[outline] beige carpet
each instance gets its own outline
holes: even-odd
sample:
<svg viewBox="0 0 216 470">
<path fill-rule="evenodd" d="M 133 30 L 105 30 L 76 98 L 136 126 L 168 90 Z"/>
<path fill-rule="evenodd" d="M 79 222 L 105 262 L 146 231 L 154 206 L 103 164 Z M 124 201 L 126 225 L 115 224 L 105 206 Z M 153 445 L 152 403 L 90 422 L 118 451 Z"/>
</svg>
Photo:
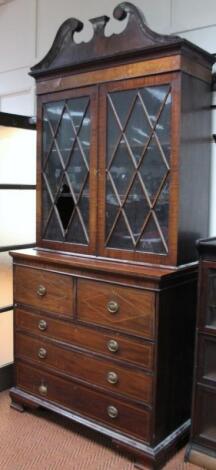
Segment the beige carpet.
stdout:
<svg viewBox="0 0 216 470">
<path fill-rule="evenodd" d="M 20 413 L 9 408 L 10 401 L 7 391 L 0 393 L 0 470 L 134 470 L 133 461 L 114 450 L 104 437 L 61 418 L 50 412 L 42 411 Z M 183 460 L 184 454 L 184 450 L 182 450 L 163 468 L 167 470 L 199 470 L 194 465 L 184 464 Z"/>
</svg>

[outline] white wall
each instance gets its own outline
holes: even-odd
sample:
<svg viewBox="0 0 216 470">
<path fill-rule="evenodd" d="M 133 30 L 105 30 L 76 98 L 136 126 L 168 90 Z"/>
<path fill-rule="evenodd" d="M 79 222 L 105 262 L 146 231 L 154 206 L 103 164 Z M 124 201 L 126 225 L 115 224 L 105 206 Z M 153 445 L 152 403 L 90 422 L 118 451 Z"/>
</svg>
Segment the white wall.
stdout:
<svg viewBox="0 0 216 470">
<path fill-rule="evenodd" d="M 85 41 L 91 37 L 91 26 L 87 19 L 104 14 L 112 16 L 113 8 L 121 1 L 115 0 L 65 0 L 11 0 L 7 3 L 0 4 L 0 111 L 31 115 L 35 114 L 34 80 L 28 76 L 29 68 L 43 58 L 51 46 L 57 30 L 64 20 L 71 16 L 80 19 L 85 23 L 85 31 L 79 34 Z M 147 22 L 151 28 L 159 32 L 176 33 L 188 39 L 211 52 L 216 52 L 216 0 L 164 0 L 131 0 L 143 11 Z M 212 170 L 211 203 L 210 235 L 216 235 L 216 164 L 215 160 L 216 150 L 216 145 L 212 144 Z M 113 20 L 109 27 L 115 30 L 120 26 Z M 216 133 L 216 110 L 213 116 L 213 129 Z M 216 92 L 213 98 L 216 103 Z"/>
<path fill-rule="evenodd" d="M 75 17 L 85 22 L 85 31 L 79 36 L 85 40 L 91 38 L 91 27 L 87 19 L 106 14 L 111 17 L 113 9 L 121 0 L 11 0 L 3 5 L 0 0 L 0 111 L 31 115 L 35 114 L 34 80 L 28 76 L 29 68 L 43 58 L 49 49 L 52 43 L 57 30 L 63 21 L 69 17 Z M 216 53 L 216 0 L 166 0 L 130 0 L 143 11 L 147 22 L 151 28 L 162 33 L 176 33 L 188 39 L 212 53 Z M 216 235 L 216 145 L 212 143 L 212 170 L 210 235 Z M 216 132 L 216 110 L 212 117 L 212 131 Z M 2 341 L 6 325 L 0 333 L 0 343 L 2 348 Z M 117 22 L 113 21 L 109 29 L 113 28 L 116 32 Z M 4 361 L 7 362 L 8 351 L 4 356 Z M 216 92 L 213 98 L 216 105 Z M 197 210 L 199 210 L 199 201 L 197 201 Z"/>
</svg>

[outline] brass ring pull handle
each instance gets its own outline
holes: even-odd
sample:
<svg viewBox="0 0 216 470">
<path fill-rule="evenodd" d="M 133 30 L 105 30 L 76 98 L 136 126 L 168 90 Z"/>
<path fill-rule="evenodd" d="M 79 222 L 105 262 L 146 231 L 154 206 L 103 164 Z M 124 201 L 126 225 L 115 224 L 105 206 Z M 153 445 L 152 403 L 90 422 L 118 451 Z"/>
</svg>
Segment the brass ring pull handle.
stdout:
<svg viewBox="0 0 216 470">
<path fill-rule="evenodd" d="M 47 355 L 47 350 L 44 348 L 40 348 L 38 351 L 38 357 L 41 359 L 45 359 Z"/>
<path fill-rule="evenodd" d="M 117 418 L 118 414 L 118 409 L 116 407 L 112 406 L 108 406 L 107 409 L 108 416 L 113 419 Z"/>
<path fill-rule="evenodd" d="M 113 314 L 118 312 L 119 308 L 119 304 L 115 301 L 109 301 L 107 304 L 107 310 L 111 313 Z"/>
<path fill-rule="evenodd" d="M 117 341 L 115 340 L 109 340 L 107 344 L 108 350 L 113 353 L 116 353 L 119 349 L 119 345 Z"/>
<path fill-rule="evenodd" d="M 39 330 L 44 331 L 47 329 L 47 322 L 44 320 L 40 320 L 38 324 L 38 326 Z"/>
<path fill-rule="evenodd" d="M 39 285 L 37 289 L 37 295 L 41 297 L 45 296 L 47 291 L 45 286 L 41 285 Z"/>
<path fill-rule="evenodd" d="M 118 377 L 117 373 L 110 371 L 109 373 L 108 371 L 107 378 L 108 383 L 113 384 L 117 384 L 119 379 L 118 378 Z"/>
<path fill-rule="evenodd" d="M 48 391 L 48 390 L 47 386 L 42 384 L 42 385 L 39 386 L 38 390 L 41 395 L 46 396 Z"/>
</svg>

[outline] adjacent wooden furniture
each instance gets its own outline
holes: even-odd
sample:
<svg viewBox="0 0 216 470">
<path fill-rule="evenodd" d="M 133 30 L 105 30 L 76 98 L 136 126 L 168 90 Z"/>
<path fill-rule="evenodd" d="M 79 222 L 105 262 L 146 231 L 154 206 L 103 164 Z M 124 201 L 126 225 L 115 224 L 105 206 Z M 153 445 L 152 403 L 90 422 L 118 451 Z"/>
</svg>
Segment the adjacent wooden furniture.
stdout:
<svg viewBox="0 0 216 470">
<path fill-rule="evenodd" d="M 174 449 L 185 440 L 189 427 L 194 338 L 197 271 L 195 239 L 208 234 L 208 195 L 210 152 L 210 92 L 212 56 L 181 38 L 154 34 L 146 25 L 137 9 L 127 2 L 114 9 L 114 19 L 122 20 L 127 17 L 127 27 L 121 34 L 106 37 L 104 30 L 109 18 L 102 17 L 91 20 L 95 34 L 89 43 L 75 44 L 73 36 L 84 27 L 78 20 L 70 19 L 61 26 L 50 52 L 41 63 L 32 68 L 31 73 L 37 80 L 38 117 L 37 249 L 14 253 L 15 348 L 16 386 L 11 390 L 12 406 L 17 408 L 42 406 L 108 435 L 115 445 L 133 454 L 140 469 L 144 463 L 159 468 Z"/>
<path fill-rule="evenodd" d="M 214 470 L 216 467 L 216 238 L 202 240 L 197 244 L 200 257 L 198 308 L 196 338 L 196 354 L 194 375 L 193 398 L 193 407 L 191 437 L 186 452 L 186 459 L 194 463 L 207 469 Z"/>
</svg>

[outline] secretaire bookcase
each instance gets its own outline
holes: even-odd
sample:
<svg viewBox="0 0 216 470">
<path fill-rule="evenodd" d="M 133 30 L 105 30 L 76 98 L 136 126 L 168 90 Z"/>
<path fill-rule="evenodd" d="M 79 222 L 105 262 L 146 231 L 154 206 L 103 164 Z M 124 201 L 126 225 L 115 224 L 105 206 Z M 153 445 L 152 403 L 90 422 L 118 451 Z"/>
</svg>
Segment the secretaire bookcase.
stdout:
<svg viewBox="0 0 216 470">
<path fill-rule="evenodd" d="M 146 25 L 138 10 L 129 3 L 123 3 L 114 10 L 115 21 L 127 18 L 127 27 L 118 35 L 106 36 L 106 25 L 109 19 L 105 16 L 91 20 L 94 33 L 90 42 L 77 44 L 73 38 L 84 26 L 79 20 L 69 19 L 60 27 L 49 54 L 30 71 L 37 83 L 38 108 L 37 227 L 37 248 L 13 254 L 14 264 L 15 340 L 15 387 L 11 390 L 12 406 L 17 408 L 42 406 L 107 435 L 116 446 L 133 454 L 140 469 L 145 464 L 158 468 L 178 445 L 184 441 L 189 428 L 194 337 L 197 270 L 195 240 L 208 234 L 208 195 L 210 156 L 210 99 L 212 56 L 181 38 L 153 33 Z"/>
</svg>

